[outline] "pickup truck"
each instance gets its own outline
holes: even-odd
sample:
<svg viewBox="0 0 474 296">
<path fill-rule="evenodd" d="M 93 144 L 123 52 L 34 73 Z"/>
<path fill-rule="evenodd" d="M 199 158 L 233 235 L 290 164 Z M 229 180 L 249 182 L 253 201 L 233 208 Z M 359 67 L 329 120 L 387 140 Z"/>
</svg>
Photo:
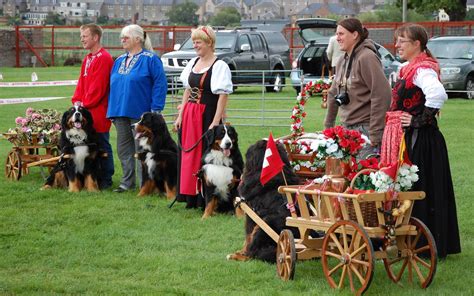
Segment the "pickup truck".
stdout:
<svg viewBox="0 0 474 296">
<path fill-rule="evenodd" d="M 265 75 L 265 87 L 268 92 L 280 92 L 285 82 L 285 71 L 291 70 L 290 53 L 290 49 L 288 43 L 281 32 L 267 31 L 260 31 L 253 28 L 237 28 L 232 30 L 220 30 L 216 31 L 216 40 L 215 53 L 217 57 L 227 63 L 232 73 L 232 78 L 234 85 L 252 83 L 262 84 L 262 75 Z M 184 68 L 191 59 L 196 56 L 193 46 L 191 38 L 189 38 L 181 45 L 177 45 L 180 49 L 162 55 L 162 60 L 165 72 L 171 77 L 179 75 Z"/>
</svg>

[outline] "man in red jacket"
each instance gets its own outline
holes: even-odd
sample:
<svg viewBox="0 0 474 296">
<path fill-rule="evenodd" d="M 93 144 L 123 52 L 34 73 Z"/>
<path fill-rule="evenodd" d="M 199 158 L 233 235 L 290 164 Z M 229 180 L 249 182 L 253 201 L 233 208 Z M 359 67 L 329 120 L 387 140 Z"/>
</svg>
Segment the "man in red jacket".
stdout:
<svg viewBox="0 0 474 296">
<path fill-rule="evenodd" d="M 113 65 L 113 60 L 111 56 L 102 46 L 100 42 L 102 34 L 102 28 L 95 24 L 87 24 L 80 27 L 81 41 L 83 48 L 91 51 L 86 56 L 83 61 L 80 74 L 75 92 L 72 98 L 73 105 L 81 105 L 90 111 L 92 115 L 94 123 L 93 125 L 99 137 L 99 149 L 107 153 L 107 157 L 101 157 L 100 163 L 101 169 L 99 184 L 100 189 L 105 189 L 112 186 L 112 176 L 114 173 L 114 165 L 112 148 L 109 142 L 110 135 L 109 132 L 111 124 L 110 120 L 106 118 L 108 103 L 110 73 Z"/>
</svg>

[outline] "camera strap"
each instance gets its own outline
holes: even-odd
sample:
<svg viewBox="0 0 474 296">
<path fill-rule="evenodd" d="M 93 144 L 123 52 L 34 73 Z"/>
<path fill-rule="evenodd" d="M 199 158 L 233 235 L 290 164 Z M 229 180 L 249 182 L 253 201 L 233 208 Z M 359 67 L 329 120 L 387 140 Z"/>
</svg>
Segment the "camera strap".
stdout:
<svg viewBox="0 0 474 296">
<path fill-rule="evenodd" d="M 347 92 L 347 87 L 348 81 L 350 74 L 352 66 L 353 61 L 355 56 L 355 51 L 358 47 L 365 39 L 363 40 L 361 40 L 356 44 L 351 53 L 347 67 L 345 70 L 345 82 L 344 84 L 346 94 Z"/>
</svg>

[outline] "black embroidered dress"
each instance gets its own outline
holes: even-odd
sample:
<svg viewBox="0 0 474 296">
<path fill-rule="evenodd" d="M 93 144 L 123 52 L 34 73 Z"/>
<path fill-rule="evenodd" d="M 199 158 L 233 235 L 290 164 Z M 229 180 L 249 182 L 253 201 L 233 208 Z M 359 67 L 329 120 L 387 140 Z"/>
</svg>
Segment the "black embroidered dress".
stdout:
<svg viewBox="0 0 474 296">
<path fill-rule="evenodd" d="M 438 109 L 425 106 L 426 98 L 421 89 L 412 82 L 418 68 L 426 68 L 426 63 L 420 62 L 424 65 L 410 67 L 411 73 L 404 74 L 402 69 L 401 78 L 394 86 L 390 111 L 402 111 L 410 113 L 413 117 L 410 126 L 405 129 L 405 139 L 410 161 L 419 167 L 419 179 L 411 190 L 426 192 L 426 198 L 415 202 L 412 216 L 416 217 L 423 221 L 431 231 L 436 242 L 439 257 L 444 258 L 448 254 L 453 254 L 461 252 L 455 200 L 447 150 L 445 140 L 438 127 L 436 117 Z"/>
</svg>

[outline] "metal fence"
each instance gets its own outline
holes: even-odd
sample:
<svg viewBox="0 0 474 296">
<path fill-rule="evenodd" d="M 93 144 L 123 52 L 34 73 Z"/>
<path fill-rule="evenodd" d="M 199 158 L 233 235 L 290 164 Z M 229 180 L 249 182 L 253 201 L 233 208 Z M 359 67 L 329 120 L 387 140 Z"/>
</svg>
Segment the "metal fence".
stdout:
<svg viewBox="0 0 474 296">
<path fill-rule="evenodd" d="M 10 30 L 0 30 L 0 36 L 4 44 L 0 50 L 2 54 L 0 58 L 0 65 L 21 67 L 30 66 L 33 60 L 37 61 L 38 65 L 63 65 L 67 59 L 79 58 L 81 60 L 86 53 L 80 45 L 79 26 L 17 26 L 14 31 Z M 191 27 L 183 26 L 144 26 L 143 27 L 151 37 L 155 51 L 160 55 L 166 52 L 171 51 L 176 43 L 182 43 L 190 34 Z M 424 22 L 418 23 L 425 27 L 431 36 L 449 36 L 472 35 L 473 20 L 468 22 Z M 404 23 L 399 22 L 395 23 L 368 23 L 364 24 L 369 30 L 371 38 L 394 53 L 394 31 Z M 119 38 L 122 26 L 104 26 L 104 34 L 102 40 L 104 47 L 108 49 L 113 56 L 117 56 L 123 52 Z M 294 59 L 304 46 L 298 32 L 298 28 L 290 27 L 283 30 L 291 49 L 291 55 Z M 14 63 L 8 61 L 14 56 Z"/>
<path fill-rule="evenodd" d="M 285 127 L 290 125 L 291 108 L 296 100 L 296 92 L 292 91 L 290 96 L 287 95 L 288 92 L 282 93 L 273 93 L 270 97 L 267 91 L 267 87 L 273 87 L 267 81 L 269 76 L 272 76 L 276 71 L 266 71 L 254 70 L 249 78 L 261 78 L 261 83 L 242 83 L 234 84 L 237 90 L 235 94 L 231 96 L 230 104 L 226 110 L 226 119 L 236 126 L 276 127 Z M 178 106 L 182 103 L 183 86 L 179 83 L 177 75 L 168 75 L 168 81 L 170 81 L 168 90 L 167 103 L 163 115 L 168 123 L 172 123 L 178 115 Z M 294 88 L 288 77 L 291 71 L 277 71 L 286 75 L 285 83 L 280 86 L 285 88 Z M 233 74 L 241 74 L 240 71 L 232 71 Z"/>
</svg>

